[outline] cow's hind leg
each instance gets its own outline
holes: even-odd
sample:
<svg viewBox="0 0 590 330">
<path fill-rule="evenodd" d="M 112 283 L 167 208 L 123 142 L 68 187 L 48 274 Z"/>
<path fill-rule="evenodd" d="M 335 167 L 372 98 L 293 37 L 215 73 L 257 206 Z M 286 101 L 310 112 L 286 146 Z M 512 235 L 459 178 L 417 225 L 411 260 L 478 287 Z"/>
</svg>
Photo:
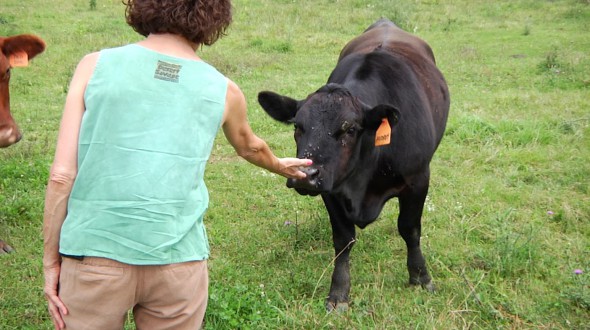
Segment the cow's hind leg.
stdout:
<svg viewBox="0 0 590 330">
<path fill-rule="evenodd" d="M 425 201 L 428 192 L 429 180 L 429 171 L 422 175 L 412 178 L 411 182 L 407 183 L 407 187 L 401 193 L 399 197 L 400 213 L 398 219 L 398 229 L 407 246 L 407 265 L 410 277 L 409 281 L 411 285 L 420 285 L 424 288 L 430 291 L 434 291 L 434 286 L 427 270 L 426 263 L 420 248 L 421 226 L 421 219 Z"/>
<path fill-rule="evenodd" d="M 349 258 L 350 252 L 355 242 L 355 227 L 353 222 L 346 219 L 340 203 L 335 198 L 328 196 L 323 196 L 324 202 L 329 214 L 332 227 L 332 231 L 335 256 L 334 268 L 331 281 L 331 285 L 328 297 L 326 301 L 326 309 L 330 312 L 335 310 L 341 312 L 348 310 L 350 286 L 350 271 Z"/>
</svg>

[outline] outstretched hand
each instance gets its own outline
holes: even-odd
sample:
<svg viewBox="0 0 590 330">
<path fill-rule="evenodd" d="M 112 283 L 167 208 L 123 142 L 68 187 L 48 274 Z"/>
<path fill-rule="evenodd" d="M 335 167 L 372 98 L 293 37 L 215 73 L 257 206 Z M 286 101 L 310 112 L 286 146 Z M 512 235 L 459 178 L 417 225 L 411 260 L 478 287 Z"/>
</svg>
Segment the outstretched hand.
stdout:
<svg viewBox="0 0 590 330">
<path fill-rule="evenodd" d="M 310 166 L 314 163 L 309 159 L 289 158 L 279 158 L 279 174 L 285 177 L 293 179 L 303 179 L 307 176 L 305 172 L 301 171 L 306 167 Z"/>
</svg>

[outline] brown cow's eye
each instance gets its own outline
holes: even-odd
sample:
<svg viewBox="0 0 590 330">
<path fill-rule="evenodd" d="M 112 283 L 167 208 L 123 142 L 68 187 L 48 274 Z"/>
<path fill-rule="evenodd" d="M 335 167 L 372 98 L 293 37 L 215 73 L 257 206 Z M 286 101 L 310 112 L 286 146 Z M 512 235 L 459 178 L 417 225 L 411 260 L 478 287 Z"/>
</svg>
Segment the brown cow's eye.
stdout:
<svg viewBox="0 0 590 330">
<path fill-rule="evenodd" d="M 347 134 L 352 135 L 354 135 L 356 133 L 356 129 L 353 127 L 352 127 L 347 130 Z"/>
</svg>

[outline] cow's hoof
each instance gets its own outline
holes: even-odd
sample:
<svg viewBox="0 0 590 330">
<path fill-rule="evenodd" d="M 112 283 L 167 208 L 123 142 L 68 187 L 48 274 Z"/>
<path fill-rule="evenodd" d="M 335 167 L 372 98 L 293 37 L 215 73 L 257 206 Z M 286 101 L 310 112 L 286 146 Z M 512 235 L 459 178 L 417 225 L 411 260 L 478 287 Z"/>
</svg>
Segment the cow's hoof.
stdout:
<svg viewBox="0 0 590 330">
<path fill-rule="evenodd" d="M 419 285 L 424 289 L 432 293 L 436 291 L 436 288 L 431 279 L 429 277 L 426 279 L 421 280 L 419 279 L 410 279 L 410 286 L 417 286 Z"/>
<path fill-rule="evenodd" d="M 331 313 L 332 312 L 340 313 L 344 313 L 348 311 L 349 305 L 347 302 L 341 302 L 337 303 L 331 302 L 327 302 L 326 305 L 327 312 Z"/>
<path fill-rule="evenodd" d="M 431 293 L 434 293 L 436 290 L 436 288 L 432 281 L 429 282 L 425 284 L 421 284 L 421 287 Z"/>
</svg>

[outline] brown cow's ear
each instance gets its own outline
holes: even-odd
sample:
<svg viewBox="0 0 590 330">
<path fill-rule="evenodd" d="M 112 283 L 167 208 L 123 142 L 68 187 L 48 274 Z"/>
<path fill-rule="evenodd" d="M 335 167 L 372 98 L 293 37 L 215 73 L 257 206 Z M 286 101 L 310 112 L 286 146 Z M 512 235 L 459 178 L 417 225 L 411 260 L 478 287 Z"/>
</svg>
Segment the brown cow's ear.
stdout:
<svg viewBox="0 0 590 330">
<path fill-rule="evenodd" d="M 398 122 L 400 113 L 398 109 L 390 105 L 381 104 L 374 107 L 365 111 L 365 115 L 363 123 L 364 130 L 375 131 L 381 124 L 383 119 L 387 118 L 391 127 L 395 126 Z"/>
<path fill-rule="evenodd" d="M 258 102 L 269 116 L 278 121 L 285 123 L 290 123 L 294 118 L 299 108 L 299 101 L 296 100 L 289 97 L 280 95 L 276 93 L 268 91 L 263 91 L 258 94 Z"/>
<path fill-rule="evenodd" d="M 28 35 L 24 34 L 10 37 L 4 39 L 4 43 L 2 45 L 2 51 L 7 57 L 12 54 L 16 54 L 23 51 L 27 53 L 29 59 L 33 58 L 40 53 L 44 51 L 46 46 L 44 41 L 38 37 L 33 35 Z"/>
</svg>

